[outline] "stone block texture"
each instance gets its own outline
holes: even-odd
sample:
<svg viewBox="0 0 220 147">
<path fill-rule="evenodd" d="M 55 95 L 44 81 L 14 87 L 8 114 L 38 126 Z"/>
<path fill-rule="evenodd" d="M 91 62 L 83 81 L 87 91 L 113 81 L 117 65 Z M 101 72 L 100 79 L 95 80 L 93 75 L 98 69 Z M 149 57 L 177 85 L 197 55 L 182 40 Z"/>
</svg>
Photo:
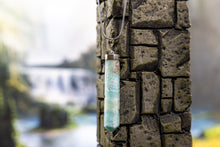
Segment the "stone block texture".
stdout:
<svg viewBox="0 0 220 147">
<path fill-rule="evenodd" d="M 158 49 L 155 47 L 138 46 L 135 46 L 131 48 L 132 57 L 131 62 L 131 70 L 152 70 L 156 69 L 158 61 Z"/>
<path fill-rule="evenodd" d="M 187 4 L 187 0 L 128 0 L 128 4 L 126 13 L 125 26 L 121 38 L 109 44 L 102 34 L 100 24 L 103 23 L 104 31 L 108 37 L 114 37 L 118 35 L 121 27 L 123 8 L 123 0 L 100 0 L 103 22 L 99 21 L 97 12 L 97 50 L 96 54 L 97 58 L 96 67 L 96 71 L 98 75 L 97 80 L 97 147 L 192 147 L 191 124 L 191 118 L 190 107 L 192 102 L 190 72 L 190 34 L 188 30 L 190 26 L 189 13 Z M 120 68 L 121 66 L 120 76 L 121 82 L 120 87 L 120 127 L 112 133 L 107 131 L 104 127 L 104 105 L 105 97 L 104 93 L 105 55 L 110 48 L 120 55 Z"/>
<path fill-rule="evenodd" d="M 175 0 L 131 0 L 132 10 L 132 19 L 131 24 L 133 27 L 146 28 L 144 27 L 154 28 L 158 28 L 171 27 L 174 25 L 175 7 Z"/>
<path fill-rule="evenodd" d="M 123 124 L 131 124 L 137 122 L 137 120 L 139 116 L 139 108 L 140 110 L 139 99 L 138 84 L 137 82 L 129 81 L 121 81 L 120 98 L 120 123 Z"/>
<path fill-rule="evenodd" d="M 160 85 L 159 78 L 155 73 L 151 72 L 143 72 L 142 75 L 142 102 L 141 100 L 142 106 L 142 113 L 145 114 L 154 114 L 158 113 L 159 96 L 160 94 Z"/>
<path fill-rule="evenodd" d="M 161 54 L 160 67 L 161 73 L 163 77 L 173 77 L 186 76 L 190 76 L 190 47 L 189 49 L 190 41 L 190 36 L 188 31 L 186 31 L 170 29 L 171 30 L 163 30 L 161 31 L 162 39 L 162 47 Z"/>
</svg>

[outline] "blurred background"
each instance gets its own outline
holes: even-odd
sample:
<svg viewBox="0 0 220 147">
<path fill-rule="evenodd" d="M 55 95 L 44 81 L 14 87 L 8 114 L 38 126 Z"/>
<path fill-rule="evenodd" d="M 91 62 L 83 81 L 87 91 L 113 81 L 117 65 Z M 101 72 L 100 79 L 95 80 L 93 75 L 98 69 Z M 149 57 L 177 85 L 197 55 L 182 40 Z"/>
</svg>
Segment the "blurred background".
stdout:
<svg viewBox="0 0 220 147">
<path fill-rule="evenodd" d="M 96 5 L 94 1 L 90 0 L 79 1 L 73 0 L 0 0 L 0 143 L 2 147 L 10 147 L 16 145 L 20 147 L 96 147 L 96 88 L 95 84 L 96 78 L 95 68 L 96 59 L 95 55 L 96 45 Z M 219 92 L 220 82 L 220 33 L 219 0 L 193 0 L 189 2 L 191 14 L 191 20 L 192 28 L 190 29 L 192 38 L 191 42 L 192 82 L 193 97 L 192 114 L 192 125 L 193 145 L 196 147 L 220 147 L 220 96 Z"/>
</svg>

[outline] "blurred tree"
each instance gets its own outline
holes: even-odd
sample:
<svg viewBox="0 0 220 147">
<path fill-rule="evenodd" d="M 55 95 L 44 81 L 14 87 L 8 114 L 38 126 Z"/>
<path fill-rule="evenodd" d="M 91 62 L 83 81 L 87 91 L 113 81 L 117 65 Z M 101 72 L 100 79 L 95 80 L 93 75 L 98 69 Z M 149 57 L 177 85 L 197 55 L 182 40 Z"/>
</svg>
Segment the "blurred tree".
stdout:
<svg viewBox="0 0 220 147">
<path fill-rule="evenodd" d="M 69 60 L 62 61 L 64 62 L 60 65 L 58 66 L 61 67 L 68 67 L 77 68 L 75 67 L 80 68 L 85 68 L 91 70 L 95 72 L 96 66 L 96 46 L 94 45 L 92 46 L 90 46 L 87 52 L 83 53 L 78 60 L 74 61 L 67 61 Z"/>
<path fill-rule="evenodd" d="M 82 65 L 80 66 L 94 71 L 95 71 L 96 67 L 96 46 L 91 46 L 88 50 L 88 51 L 82 54 L 80 58 L 76 63 L 78 63 L 78 65 Z"/>
<path fill-rule="evenodd" d="M 17 140 L 16 136 L 16 132 L 13 125 L 14 120 L 15 116 L 15 110 L 13 101 L 5 98 L 3 90 L 0 88 L 0 122 L 0 146 L 3 147 L 15 147 L 17 143 L 16 140 Z"/>
<path fill-rule="evenodd" d="M 9 78 L 9 61 L 6 48 L 3 46 L 3 43 L 2 45 L 0 41 L 0 75 L 1 85 L 3 86 Z"/>
<path fill-rule="evenodd" d="M 34 105 L 30 99 L 29 88 L 30 86 L 26 78 L 23 77 L 19 72 L 20 66 L 22 62 L 24 54 L 30 44 L 27 42 L 31 42 L 31 34 L 29 28 L 31 22 L 27 16 L 24 12 L 5 0 L 0 0 L 0 76 L 1 86 L 3 91 L 7 91 L 7 98 L 15 100 L 16 104 L 16 108 L 20 110 L 25 109 Z"/>
<path fill-rule="evenodd" d="M 56 106 L 52 106 L 44 105 L 41 107 L 40 114 L 40 127 L 44 129 L 48 129 L 59 128 L 65 127 L 70 121 L 70 116 L 69 116 L 70 114 L 64 109 L 60 107 L 55 105 Z"/>
<path fill-rule="evenodd" d="M 1 80 L 0 87 L 0 147 L 13 147 L 18 146 L 17 140 L 16 138 L 17 134 L 13 126 L 15 117 L 15 99 L 17 103 L 17 98 L 22 95 L 23 96 L 28 95 L 28 87 L 26 83 L 20 75 L 18 71 L 18 64 L 26 48 L 26 44 L 24 34 L 26 33 L 22 27 L 23 20 L 18 10 L 8 6 L 4 1 L 0 0 L 0 82 Z"/>
<path fill-rule="evenodd" d="M 87 52 L 83 53 L 78 60 L 74 61 L 72 61 L 64 60 L 63 63 L 58 66 L 59 67 L 75 68 L 85 68 L 95 72 L 96 66 L 96 46 L 94 45 L 92 46 L 90 46 Z"/>
</svg>

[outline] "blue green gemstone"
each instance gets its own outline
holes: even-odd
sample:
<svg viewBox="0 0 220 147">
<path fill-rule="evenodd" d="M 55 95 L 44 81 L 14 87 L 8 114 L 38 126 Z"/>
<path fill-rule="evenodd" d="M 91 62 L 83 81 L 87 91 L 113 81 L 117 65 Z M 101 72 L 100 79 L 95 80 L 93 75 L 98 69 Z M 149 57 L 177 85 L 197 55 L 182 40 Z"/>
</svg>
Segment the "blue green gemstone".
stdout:
<svg viewBox="0 0 220 147">
<path fill-rule="evenodd" d="M 119 113 L 120 105 L 120 68 L 119 61 L 117 60 L 106 60 L 105 63 L 105 92 L 104 111 L 104 127 L 111 132 L 112 132 L 118 128 L 120 124 L 120 111 Z"/>
</svg>

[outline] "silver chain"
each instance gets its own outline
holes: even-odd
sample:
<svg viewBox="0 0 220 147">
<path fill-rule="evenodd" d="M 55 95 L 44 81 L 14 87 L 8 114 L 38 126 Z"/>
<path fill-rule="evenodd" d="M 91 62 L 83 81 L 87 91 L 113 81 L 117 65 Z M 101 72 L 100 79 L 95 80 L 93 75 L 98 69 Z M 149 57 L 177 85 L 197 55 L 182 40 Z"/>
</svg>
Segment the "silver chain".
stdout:
<svg viewBox="0 0 220 147">
<path fill-rule="evenodd" d="M 126 10 L 127 4 L 127 0 L 124 0 L 124 6 L 123 17 L 122 21 L 121 28 L 119 35 L 113 38 L 109 37 L 107 37 L 107 36 L 104 32 L 103 26 L 102 23 L 101 9 L 100 6 L 100 0 L 98 0 L 98 4 L 99 16 L 101 28 L 103 36 L 110 41 L 113 41 L 119 38 L 120 38 L 120 37 L 122 34 L 124 27 L 125 20 Z"/>
</svg>

